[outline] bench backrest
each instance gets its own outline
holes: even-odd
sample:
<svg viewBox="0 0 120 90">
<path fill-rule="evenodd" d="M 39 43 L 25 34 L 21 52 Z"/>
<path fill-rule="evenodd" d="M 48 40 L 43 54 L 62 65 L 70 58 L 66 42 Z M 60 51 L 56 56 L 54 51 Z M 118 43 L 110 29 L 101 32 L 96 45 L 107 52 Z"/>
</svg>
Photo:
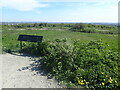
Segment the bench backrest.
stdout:
<svg viewBox="0 0 120 90">
<path fill-rule="evenodd" d="M 19 35 L 18 40 L 21 41 L 36 42 L 41 42 L 43 37 L 43 36 L 30 35 Z"/>
</svg>

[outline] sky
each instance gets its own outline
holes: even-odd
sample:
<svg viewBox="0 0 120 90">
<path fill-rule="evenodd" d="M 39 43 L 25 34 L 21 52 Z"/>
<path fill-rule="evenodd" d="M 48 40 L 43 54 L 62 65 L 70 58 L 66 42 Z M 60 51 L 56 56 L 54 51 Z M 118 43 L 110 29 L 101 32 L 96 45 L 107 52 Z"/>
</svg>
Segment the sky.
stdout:
<svg viewBox="0 0 120 90">
<path fill-rule="evenodd" d="M 0 18 L 1 16 L 0 20 L 3 22 L 113 22 L 117 23 L 118 21 L 118 4 L 119 0 L 2 0 L 0 4 L 0 12 L 1 10 Z"/>
</svg>

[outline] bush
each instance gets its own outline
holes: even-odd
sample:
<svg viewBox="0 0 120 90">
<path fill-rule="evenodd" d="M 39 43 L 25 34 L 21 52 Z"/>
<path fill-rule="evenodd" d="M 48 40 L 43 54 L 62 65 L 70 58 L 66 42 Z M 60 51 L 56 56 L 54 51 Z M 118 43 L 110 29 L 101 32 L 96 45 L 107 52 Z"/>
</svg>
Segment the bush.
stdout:
<svg viewBox="0 0 120 90">
<path fill-rule="evenodd" d="M 71 31 L 78 32 L 82 32 L 89 33 L 93 33 L 98 32 L 94 29 L 96 28 L 89 28 L 87 27 L 82 23 L 78 24 L 76 24 L 71 28 L 70 29 Z"/>
<path fill-rule="evenodd" d="M 96 41 L 92 41 L 87 44 L 82 44 L 78 42 L 80 41 L 75 41 L 73 45 L 71 46 L 67 44 L 66 40 L 61 40 L 57 39 L 57 40 L 48 43 L 45 50 L 45 56 L 43 56 L 42 63 L 44 67 L 45 65 L 46 70 L 53 75 L 59 80 L 61 81 L 65 81 L 68 83 L 67 85 L 73 84 L 78 87 L 81 86 L 89 88 L 117 88 L 119 87 L 118 82 L 119 84 L 118 77 L 119 76 L 118 69 L 118 65 L 119 59 L 118 52 L 114 52 L 106 47 L 109 47 L 100 40 Z"/>
<path fill-rule="evenodd" d="M 38 45 L 37 43 L 23 43 L 22 51 L 21 49 L 20 52 L 30 54 L 37 56 L 44 56 L 48 53 L 47 52 L 46 50 L 49 44 L 49 41 L 45 41 L 47 42 L 43 42 Z"/>
<path fill-rule="evenodd" d="M 77 23 L 79 24 L 75 24 L 72 28 L 69 29 L 72 31 L 76 31 L 80 32 L 80 31 L 84 30 L 85 26 L 83 23 Z"/>
<path fill-rule="evenodd" d="M 78 81 L 80 80 L 84 80 L 88 82 L 88 86 L 84 81 L 84 85 L 85 83 L 88 87 L 101 88 L 112 88 L 117 87 L 118 83 L 118 78 L 117 80 L 118 74 L 118 65 L 117 63 L 119 59 L 118 54 L 117 52 L 114 52 L 108 49 L 106 45 L 101 42 L 103 41 L 92 41 L 86 45 L 81 45 L 76 47 L 78 48 L 75 48 L 75 52 L 76 50 L 78 54 L 76 54 L 76 59 L 75 57 L 76 66 L 79 68 L 76 68 L 77 72 L 80 72 L 75 74 L 79 74 L 77 75 Z M 81 84 L 82 86 L 82 83 L 78 83 Z"/>
</svg>

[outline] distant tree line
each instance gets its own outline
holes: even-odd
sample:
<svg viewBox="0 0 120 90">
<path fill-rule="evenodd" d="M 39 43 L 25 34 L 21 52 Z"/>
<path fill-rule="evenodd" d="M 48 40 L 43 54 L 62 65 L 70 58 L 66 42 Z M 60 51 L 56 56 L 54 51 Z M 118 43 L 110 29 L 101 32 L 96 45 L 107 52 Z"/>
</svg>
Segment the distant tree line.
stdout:
<svg viewBox="0 0 120 90">
<path fill-rule="evenodd" d="M 118 28 L 113 26 L 101 25 L 90 24 L 78 23 L 25 23 L 23 24 L 9 25 L 3 25 L 3 28 L 8 27 L 5 29 L 10 28 L 22 28 L 26 29 L 29 28 L 27 29 L 32 28 L 39 28 L 37 29 L 41 28 L 39 29 L 43 28 L 47 28 L 48 29 L 49 27 L 49 30 L 53 29 L 57 29 L 55 30 L 60 29 L 65 29 L 76 32 L 80 32 L 93 33 L 106 33 L 111 34 L 118 33 Z"/>
<path fill-rule="evenodd" d="M 71 27 L 75 24 L 71 24 L 61 23 L 35 23 L 31 24 L 23 24 L 9 25 L 3 25 L 6 26 L 17 28 L 31 28 L 29 27 L 37 28 L 50 27 L 62 27 L 60 28 L 65 27 Z"/>
</svg>

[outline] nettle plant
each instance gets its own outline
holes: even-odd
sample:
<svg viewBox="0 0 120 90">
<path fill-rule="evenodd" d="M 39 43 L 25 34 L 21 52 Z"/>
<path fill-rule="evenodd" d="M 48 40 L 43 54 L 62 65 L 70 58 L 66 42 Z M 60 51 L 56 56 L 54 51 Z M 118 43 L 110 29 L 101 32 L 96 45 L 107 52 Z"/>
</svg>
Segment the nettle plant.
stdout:
<svg viewBox="0 0 120 90">
<path fill-rule="evenodd" d="M 108 45 L 104 44 L 101 40 L 98 40 L 92 41 L 87 44 L 80 43 L 79 41 L 74 41 L 74 44 L 72 45 L 67 44 L 67 41 L 65 40 L 61 40 L 57 39 L 57 40 L 48 43 L 45 50 L 46 50 L 45 56 L 43 56 L 42 63 L 45 67 L 48 72 L 54 76 L 59 80 L 68 82 L 70 87 L 73 87 L 73 84 L 78 87 L 81 86 L 88 88 L 115 88 L 119 87 L 118 82 L 119 84 L 118 77 L 118 65 L 119 59 L 118 52 L 116 52 L 108 48 Z M 67 83 L 66 85 L 68 85 Z"/>
</svg>

